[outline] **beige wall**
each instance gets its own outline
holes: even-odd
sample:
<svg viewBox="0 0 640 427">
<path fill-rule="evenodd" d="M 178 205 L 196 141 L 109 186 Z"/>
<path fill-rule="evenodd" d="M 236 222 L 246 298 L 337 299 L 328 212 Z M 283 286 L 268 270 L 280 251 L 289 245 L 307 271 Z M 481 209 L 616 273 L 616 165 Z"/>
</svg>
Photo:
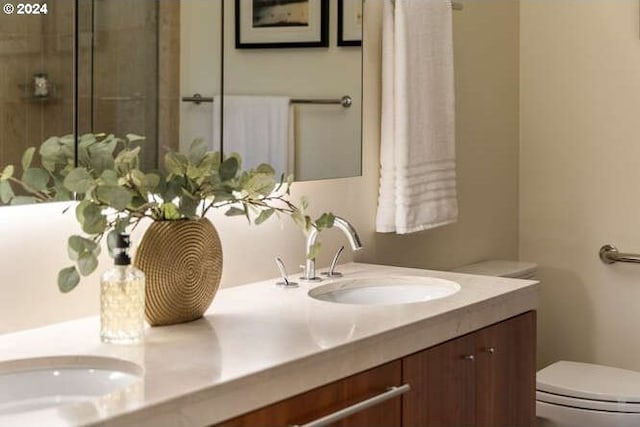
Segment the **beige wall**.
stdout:
<svg viewBox="0 0 640 427">
<path fill-rule="evenodd" d="M 638 265 L 607 266 L 601 263 L 596 253 L 602 244 L 611 243 L 626 251 L 640 252 L 640 198 L 638 194 L 640 147 L 639 141 L 640 81 L 636 72 L 640 67 L 638 4 L 636 0 L 559 1 L 555 0 L 522 1 L 521 10 L 521 164 L 520 258 L 540 263 L 542 297 L 539 320 L 539 364 L 544 365 L 559 359 L 570 359 L 640 369 L 640 342 L 637 338 L 639 321 L 640 283 Z"/>
<path fill-rule="evenodd" d="M 365 247 L 358 260 L 428 267 L 450 267 L 488 257 L 515 258 L 517 249 L 518 35 L 518 4 L 510 1 L 466 2 L 464 12 L 455 12 L 456 83 L 458 94 L 458 151 L 461 219 L 458 224 L 433 231 L 405 236 L 380 236 L 374 232 L 378 176 L 380 53 L 380 1 L 367 1 L 365 12 L 365 49 L 363 173 L 361 177 L 295 184 L 294 197 L 305 194 L 311 197 L 313 209 L 317 212 L 329 210 L 352 221 L 360 232 Z M 64 248 L 66 238 L 76 227 L 72 215 L 62 215 L 60 205 L 0 208 L 0 281 L 3 291 L 0 295 L 0 333 L 97 313 L 98 277 L 91 277 L 69 295 L 59 295 L 55 283 L 56 270 L 68 264 Z M 223 241 L 224 257 L 223 286 L 230 286 L 275 276 L 276 270 L 273 259 L 277 255 L 282 256 L 291 272 L 304 260 L 302 233 L 288 222 L 271 221 L 259 227 L 248 226 L 244 220 L 217 215 L 214 220 Z M 338 230 L 323 232 L 324 249 L 318 264 L 326 264 L 334 251 L 345 242 Z M 347 250 L 343 260 L 351 260 L 352 254 Z M 101 269 L 109 264 L 103 257 Z"/>
</svg>

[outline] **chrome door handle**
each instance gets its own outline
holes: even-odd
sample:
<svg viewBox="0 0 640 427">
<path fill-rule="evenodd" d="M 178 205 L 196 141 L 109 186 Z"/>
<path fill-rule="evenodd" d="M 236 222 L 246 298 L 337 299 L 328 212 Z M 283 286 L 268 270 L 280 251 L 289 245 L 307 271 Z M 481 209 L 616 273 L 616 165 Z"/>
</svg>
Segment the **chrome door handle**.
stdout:
<svg viewBox="0 0 640 427">
<path fill-rule="evenodd" d="M 296 425 L 290 427 L 322 427 L 333 423 L 356 413 L 405 393 L 410 390 L 410 384 L 404 384 L 400 386 L 391 386 L 384 392 L 368 399 L 362 401 L 310 422 L 302 425 Z"/>
</svg>

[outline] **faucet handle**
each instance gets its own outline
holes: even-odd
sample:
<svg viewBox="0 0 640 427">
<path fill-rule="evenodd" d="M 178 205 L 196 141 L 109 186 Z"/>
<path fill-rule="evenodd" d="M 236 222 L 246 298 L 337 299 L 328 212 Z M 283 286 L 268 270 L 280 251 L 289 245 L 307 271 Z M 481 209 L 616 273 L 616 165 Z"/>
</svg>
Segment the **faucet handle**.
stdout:
<svg viewBox="0 0 640 427">
<path fill-rule="evenodd" d="M 344 249 L 344 246 L 341 246 L 341 247 L 336 253 L 333 258 L 328 271 L 320 273 L 328 277 L 341 277 L 343 274 L 340 272 L 335 271 L 335 268 L 337 264 L 338 260 L 342 253 Z"/>
<path fill-rule="evenodd" d="M 284 263 L 280 257 L 276 257 L 275 260 L 277 266 L 279 270 L 281 275 L 282 281 L 276 282 L 276 285 L 287 287 L 298 287 L 298 284 L 289 280 L 288 277 Z"/>
</svg>

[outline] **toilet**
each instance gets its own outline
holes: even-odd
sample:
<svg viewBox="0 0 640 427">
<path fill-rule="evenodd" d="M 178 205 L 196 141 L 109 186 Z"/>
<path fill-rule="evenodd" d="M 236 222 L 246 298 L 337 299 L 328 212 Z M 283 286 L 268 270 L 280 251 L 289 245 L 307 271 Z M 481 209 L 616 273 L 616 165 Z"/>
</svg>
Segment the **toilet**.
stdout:
<svg viewBox="0 0 640 427">
<path fill-rule="evenodd" d="M 538 371 L 536 378 L 536 411 L 538 427 L 640 427 L 640 372 L 592 364 L 568 361 L 558 361 Z M 532 263 L 512 261 L 490 260 L 460 267 L 452 271 L 463 273 L 527 279 L 535 279 L 537 265 Z"/>
</svg>

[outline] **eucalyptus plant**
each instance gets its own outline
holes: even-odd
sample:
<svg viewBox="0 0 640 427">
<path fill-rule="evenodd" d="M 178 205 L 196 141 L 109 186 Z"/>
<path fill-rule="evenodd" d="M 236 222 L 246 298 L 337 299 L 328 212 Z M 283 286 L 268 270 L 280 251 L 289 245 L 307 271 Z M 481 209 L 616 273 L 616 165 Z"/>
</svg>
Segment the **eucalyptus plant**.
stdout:
<svg viewBox="0 0 640 427">
<path fill-rule="evenodd" d="M 262 164 L 251 170 L 241 170 L 241 157 L 235 153 L 223 158 L 219 152 L 209 151 L 204 140 L 194 140 L 187 154 L 171 151 L 165 155 L 163 170 L 142 171 L 139 156 L 145 138 L 131 133 L 122 138 L 109 134 L 84 134 L 77 140 L 77 166 L 74 158 L 76 153 L 75 138 L 71 135 L 47 138 L 38 149 L 30 147 L 24 152 L 21 162 L 22 174 L 18 175 L 15 165 L 5 166 L 0 175 L 0 202 L 13 205 L 36 202 L 76 200 L 75 215 L 85 235 L 73 235 L 68 238 L 67 252 L 74 265 L 61 269 L 58 275 L 58 287 L 63 292 L 69 292 L 77 286 L 81 276 L 87 276 L 97 269 L 102 239 L 106 237 L 109 250 L 114 249 L 117 235 L 135 227 L 146 217 L 156 221 L 202 218 L 212 208 L 224 208 L 226 216 L 245 216 L 249 222 L 259 225 L 274 215 L 287 214 L 307 233 L 314 229 L 320 230 L 333 227 L 334 215 L 326 212 L 315 220 L 305 213 L 309 203 L 303 198 L 299 208 L 289 200 L 292 176 L 276 178 L 275 170 L 268 164 Z M 314 259 L 319 248 L 317 244 L 309 256 Z"/>
</svg>

